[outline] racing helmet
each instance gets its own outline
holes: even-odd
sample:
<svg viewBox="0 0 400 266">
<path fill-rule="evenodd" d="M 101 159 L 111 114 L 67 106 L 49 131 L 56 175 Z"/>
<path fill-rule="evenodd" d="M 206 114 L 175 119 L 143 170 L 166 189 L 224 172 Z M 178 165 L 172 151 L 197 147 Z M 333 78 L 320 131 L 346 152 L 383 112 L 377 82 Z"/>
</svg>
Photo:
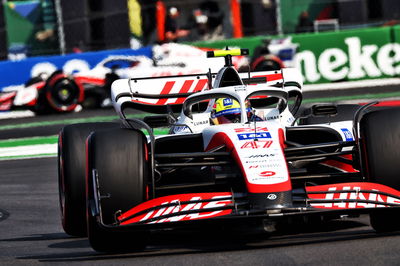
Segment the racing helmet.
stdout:
<svg viewBox="0 0 400 266">
<path fill-rule="evenodd" d="M 235 100 L 230 98 L 220 98 L 215 101 L 215 103 L 213 109 L 212 116 L 214 124 L 221 124 L 236 123 L 240 122 L 241 114 L 240 104 Z M 247 111 L 250 112 L 251 108 L 247 108 Z"/>
</svg>

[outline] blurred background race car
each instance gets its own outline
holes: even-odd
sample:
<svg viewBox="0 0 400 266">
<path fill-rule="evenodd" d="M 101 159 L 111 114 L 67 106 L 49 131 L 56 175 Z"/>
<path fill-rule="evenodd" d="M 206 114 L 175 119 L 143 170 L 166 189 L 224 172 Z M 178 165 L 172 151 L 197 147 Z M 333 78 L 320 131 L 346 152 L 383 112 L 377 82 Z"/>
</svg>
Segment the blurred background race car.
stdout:
<svg viewBox="0 0 400 266">
<path fill-rule="evenodd" d="M 263 40 L 263 44 L 255 48 L 251 60 L 251 67 L 252 71 L 266 71 L 277 70 L 286 67 L 295 67 L 295 57 L 298 46 L 298 44 L 292 43 L 292 37 L 285 37 L 287 38 L 271 39 L 267 39 Z"/>
<path fill-rule="evenodd" d="M 101 61 L 92 69 L 75 73 L 64 73 L 61 69 L 51 73 L 42 73 L 30 79 L 22 86 L 16 86 L 13 91 L 5 91 L 0 94 L 0 110 L 28 109 L 38 114 L 78 111 L 85 108 L 111 107 L 110 94 L 111 83 L 120 78 L 128 78 L 150 76 L 156 77 L 161 76 L 170 76 L 209 72 L 208 64 L 202 61 L 206 50 L 210 50 L 182 44 L 170 43 L 161 45 L 155 45 L 152 49 L 152 58 L 144 56 L 110 56 Z M 263 45 L 256 48 L 252 58 L 241 56 L 233 58 L 233 64 L 240 72 L 251 70 L 275 70 L 292 66 L 295 53 L 296 45 L 291 43 L 290 37 L 285 39 L 269 40 L 264 41 Z M 214 73 L 225 64 L 222 58 L 215 58 L 210 71 Z"/>
</svg>

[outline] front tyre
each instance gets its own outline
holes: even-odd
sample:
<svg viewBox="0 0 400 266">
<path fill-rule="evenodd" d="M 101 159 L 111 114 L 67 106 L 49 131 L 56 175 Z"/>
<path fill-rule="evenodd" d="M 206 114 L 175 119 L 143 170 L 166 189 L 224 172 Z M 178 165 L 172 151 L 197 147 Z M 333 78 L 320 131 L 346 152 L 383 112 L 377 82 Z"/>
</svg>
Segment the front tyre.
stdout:
<svg viewBox="0 0 400 266">
<path fill-rule="evenodd" d="M 65 232 L 70 235 L 82 237 L 87 235 L 86 230 L 86 209 L 85 205 L 86 201 L 85 184 L 86 164 L 86 155 L 85 146 L 86 139 L 92 131 L 110 128 L 118 128 L 120 124 L 114 123 L 107 123 L 87 123 L 67 125 L 63 128 L 59 134 L 58 147 L 58 170 L 59 176 L 58 180 L 59 192 L 59 202 L 61 213 L 62 226 Z"/>
<path fill-rule="evenodd" d="M 115 129 L 111 130 L 95 132 L 88 138 L 87 200 L 87 219 L 89 240 L 92 247 L 96 250 L 102 252 L 110 252 L 132 250 L 139 250 L 145 247 L 148 232 L 140 231 L 133 233 L 116 232 L 113 228 L 106 228 L 117 225 L 116 217 L 118 213 L 122 213 L 143 202 L 147 199 L 146 189 L 149 178 L 149 163 L 147 153 L 147 139 L 141 131 L 125 129 Z"/>
<path fill-rule="evenodd" d="M 361 158 L 363 163 L 364 173 L 369 181 L 382 184 L 400 191 L 400 176 L 399 178 L 400 169 L 400 108 L 391 108 L 389 109 L 381 110 L 370 112 L 363 116 L 360 123 Z M 380 210 L 370 214 L 370 218 L 371 226 L 378 232 L 386 232 L 400 230 L 400 211 L 395 209 L 383 208 Z"/>
</svg>

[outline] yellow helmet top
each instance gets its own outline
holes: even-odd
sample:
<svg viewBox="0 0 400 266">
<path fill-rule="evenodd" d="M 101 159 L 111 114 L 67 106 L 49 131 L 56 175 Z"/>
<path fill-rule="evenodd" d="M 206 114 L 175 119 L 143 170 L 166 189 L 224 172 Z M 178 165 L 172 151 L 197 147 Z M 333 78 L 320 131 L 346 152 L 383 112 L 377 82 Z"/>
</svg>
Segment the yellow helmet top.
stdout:
<svg viewBox="0 0 400 266">
<path fill-rule="evenodd" d="M 240 109 L 240 105 L 236 100 L 229 98 L 220 98 L 216 100 L 215 105 L 215 109 L 214 107 L 215 113 L 215 117 L 217 117 L 230 114 L 240 114 L 241 110 Z"/>
</svg>

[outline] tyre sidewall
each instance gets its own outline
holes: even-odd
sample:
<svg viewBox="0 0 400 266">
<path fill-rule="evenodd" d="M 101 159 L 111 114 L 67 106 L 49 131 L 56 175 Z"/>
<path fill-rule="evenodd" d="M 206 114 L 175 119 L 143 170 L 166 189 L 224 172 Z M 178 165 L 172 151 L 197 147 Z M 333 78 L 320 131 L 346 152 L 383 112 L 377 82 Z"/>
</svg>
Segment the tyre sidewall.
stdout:
<svg viewBox="0 0 400 266">
<path fill-rule="evenodd" d="M 87 175 L 87 220 L 89 240 L 93 248 L 98 251 L 105 252 L 127 250 L 135 250 L 144 248 L 147 232 L 125 233 L 110 231 L 99 224 L 99 216 L 93 215 L 92 208 L 94 206 L 96 195 L 101 195 L 100 206 L 102 221 L 105 225 L 110 226 L 114 225 L 115 221 L 115 217 L 118 212 L 122 213 L 145 201 L 147 197 L 146 193 L 149 171 L 149 165 L 146 154 L 147 152 L 147 141 L 143 133 L 139 131 L 127 129 L 114 129 L 105 131 L 97 132 L 92 133 L 88 139 L 87 158 L 88 162 Z M 94 177 L 97 173 L 97 181 L 95 185 Z"/>
<path fill-rule="evenodd" d="M 114 123 L 86 123 L 82 124 L 76 124 L 67 126 L 63 128 L 59 135 L 58 148 L 59 197 L 62 223 L 64 231 L 68 234 L 74 236 L 86 236 L 86 199 L 85 194 L 86 156 L 85 145 L 86 139 L 92 131 L 107 128 L 118 128 L 120 124 Z"/>
<path fill-rule="evenodd" d="M 364 115 L 360 122 L 360 155 L 363 167 L 362 171 L 368 181 L 388 186 L 400 191 L 400 179 L 398 175 L 400 168 L 400 108 L 392 108 L 390 109 L 380 110 L 371 112 Z M 373 228 L 378 232 L 386 232 L 400 230 L 400 211 L 388 208 L 386 208 L 370 214 L 370 221 Z"/>
</svg>

